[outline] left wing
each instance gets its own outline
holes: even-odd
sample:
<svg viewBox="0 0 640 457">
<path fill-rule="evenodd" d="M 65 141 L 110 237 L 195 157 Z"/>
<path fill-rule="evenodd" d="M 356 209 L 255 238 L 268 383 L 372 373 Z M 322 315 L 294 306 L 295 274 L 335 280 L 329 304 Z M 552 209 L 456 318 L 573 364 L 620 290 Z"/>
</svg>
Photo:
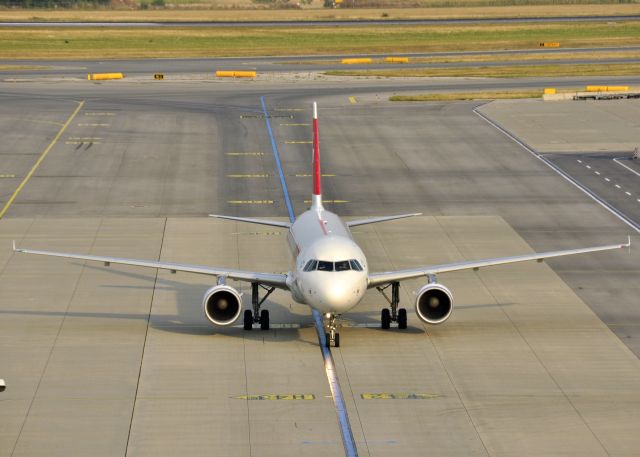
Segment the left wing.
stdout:
<svg viewBox="0 0 640 457">
<path fill-rule="evenodd" d="M 215 276 L 223 276 L 230 279 L 238 280 L 248 282 L 258 282 L 262 284 L 289 290 L 286 284 L 287 274 L 266 273 L 193 265 L 165 262 L 132 259 L 102 256 L 87 255 L 36 250 L 16 248 L 14 240 L 13 247 L 14 252 L 21 253 L 41 255 L 74 259 L 101 262 L 106 266 L 110 266 L 111 263 L 169 270 L 174 273 L 178 271 Z"/>
<path fill-rule="evenodd" d="M 381 285 L 404 280 L 441 273 L 471 269 L 477 270 L 482 267 L 536 260 L 540 262 L 548 258 L 558 257 L 593 252 L 631 247 L 630 236 L 626 244 L 620 244 L 586 248 L 567 250 L 554 251 L 507 257 L 453 263 L 386 272 L 373 273 L 369 275 L 368 282 L 369 288 Z"/>
<path fill-rule="evenodd" d="M 406 214 L 390 216 L 377 217 L 357 220 L 347 221 L 346 224 L 349 227 L 353 227 L 357 226 L 377 223 L 381 222 L 401 219 L 405 218 L 419 216 L 423 213 L 409 213 L 411 214 Z"/>
</svg>

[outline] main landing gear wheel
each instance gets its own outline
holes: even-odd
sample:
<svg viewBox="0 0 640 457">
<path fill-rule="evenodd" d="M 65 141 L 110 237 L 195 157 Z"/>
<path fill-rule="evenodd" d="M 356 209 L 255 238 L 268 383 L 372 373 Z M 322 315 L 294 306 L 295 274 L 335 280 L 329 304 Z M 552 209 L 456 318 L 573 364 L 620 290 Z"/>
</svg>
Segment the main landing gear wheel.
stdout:
<svg viewBox="0 0 640 457">
<path fill-rule="evenodd" d="M 405 308 L 398 308 L 400 299 L 399 298 L 399 282 L 394 282 L 382 287 L 377 287 L 377 290 L 386 298 L 390 305 L 390 309 L 386 308 L 382 309 L 381 314 L 381 329 L 389 329 L 391 325 L 391 322 L 397 322 L 398 326 L 398 329 L 407 329 L 407 312 Z M 385 294 L 385 290 L 389 287 L 391 287 L 391 299 Z"/>
<path fill-rule="evenodd" d="M 252 330 L 253 322 L 253 318 L 252 311 L 250 310 L 245 310 L 244 313 L 243 320 L 243 324 L 244 330 Z"/>
<path fill-rule="evenodd" d="M 269 311 L 267 310 L 261 310 L 260 317 L 260 326 L 261 330 L 269 330 Z"/>
<path fill-rule="evenodd" d="M 260 310 L 260 307 L 271 293 L 275 290 L 275 287 L 267 287 L 257 283 L 252 283 L 252 310 L 245 310 L 243 318 L 244 318 L 243 323 L 244 330 L 252 330 L 254 323 L 260 323 L 261 330 L 269 330 L 270 324 L 269 314 L 268 310 Z M 261 287 L 268 292 L 261 298 L 259 295 L 259 288 Z"/>
<path fill-rule="evenodd" d="M 391 314 L 389 309 L 388 308 L 384 308 L 381 312 L 381 328 L 384 329 L 388 329 L 390 328 L 391 318 Z"/>
<path fill-rule="evenodd" d="M 405 308 L 400 308 L 398 311 L 397 321 L 399 330 L 400 329 L 406 329 L 407 327 L 407 312 Z"/>
</svg>

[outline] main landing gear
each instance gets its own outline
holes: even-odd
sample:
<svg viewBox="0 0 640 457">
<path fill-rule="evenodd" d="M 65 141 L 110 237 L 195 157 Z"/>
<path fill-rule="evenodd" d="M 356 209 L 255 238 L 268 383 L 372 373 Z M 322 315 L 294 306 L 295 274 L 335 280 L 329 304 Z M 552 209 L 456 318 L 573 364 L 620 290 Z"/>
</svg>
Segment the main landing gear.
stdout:
<svg viewBox="0 0 640 457">
<path fill-rule="evenodd" d="M 267 287 L 257 283 L 252 283 L 252 310 L 245 310 L 243 318 L 244 318 L 243 324 L 244 330 L 252 330 L 254 323 L 260 323 L 260 330 L 269 330 L 269 311 L 265 309 L 260 310 L 260 306 L 275 289 L 275 287 Z M 259 293 L 259 287 L 267 291 L 265 295 L 260 300 Z"/>
<path fill-rule="evenodd" d="M 339 347 L 340 345 L 340 336 L 337 330 L 338 325 L 337 324 L 338 316 L 334 314 L 326 314 L 327 322 L 324 329 L 328 331 L 325 334 L 325 343 L 326 347 L 332 347 L 330 346 Z"/>
<path fill-rule="evenodd" d="M 397 322 L 398 329 L 407 329 L 407 312 L 405 308 L 398 308 L 399 304 L 399 282 L 393 282 L 382 287 L 375 287 L 385 298 L 390 303 L 390 308 L 384 308 L 381 312 L 381 329 L 389 329 L 391 325 L 391 322 Z M 385 290 L 391 286 L 391 299 L 386 295 Z"/>
</svg>

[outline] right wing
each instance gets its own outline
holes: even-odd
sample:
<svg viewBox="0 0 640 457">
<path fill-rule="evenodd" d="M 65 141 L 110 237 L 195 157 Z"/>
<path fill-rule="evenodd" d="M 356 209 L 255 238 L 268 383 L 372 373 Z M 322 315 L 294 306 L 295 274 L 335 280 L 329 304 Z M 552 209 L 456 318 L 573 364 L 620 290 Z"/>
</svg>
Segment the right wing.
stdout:
<svg viewBox="0 0 640 457">
<path fill-rule="evenodd" d="M 108 267 L 111 263 L 169 270 L 174 273 L 178 271 L 208 275 L 219 277 L 222 276 L 231 279 L 248 282 L 258 282 L 262 284 L 288 290 L 286 282 L 287 274 L 266 273 L 193 265 L 165 262 L 112 257 L 76 254 L 16 248 L 14 240 L 13 248 L 14 252 L 66 258 L 90 261 L 102 262 Z"/>
<path fill-rule="evenodd" d="M 629 237 L 627 244 L 621 244 L 575 249 L 569 250 L 553 251 L 515 256 L 471 261 L 466 261 L 447 264 L 420 267 L 411 269 L 393 271 L 387 272 L 373 273 L 369 275 L 369 288 L 394 282 L 441 273 L 471 269 L 478 269 L 484 267 L 535 260 L 540 262 L 545 259 L 550 258 L 571 255 L 630 247 L 631 242 Z"/>
<path fill-rule="evenodd" d="M 262 219 L 249 218 L 243 217 L 227 216 L 223 215 L 209 214 L 210 217 L 243 222 L 256 224 L 261 225 L 272 226 L 284 228 L 290 228 L 291 224 L 289 222 L 277 221 Z"/>
</svg>

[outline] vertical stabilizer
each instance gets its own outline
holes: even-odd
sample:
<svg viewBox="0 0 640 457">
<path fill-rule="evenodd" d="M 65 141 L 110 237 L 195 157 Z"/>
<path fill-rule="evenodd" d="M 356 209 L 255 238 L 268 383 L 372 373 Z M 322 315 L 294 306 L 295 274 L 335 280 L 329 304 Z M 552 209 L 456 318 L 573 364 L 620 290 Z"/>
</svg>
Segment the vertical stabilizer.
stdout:
<svg viewBox="0 0 640 457">
<path fill-rule="evenodd" d="M 317 209 L 323 209 L 322 203 L 321 174 L 320 159 L 319 140 L 318 123 L 317 106 L 316 102 L 313 102 L 313 157 L 312 161 L 313 175 L 313 185 L 312 204 L 312 208 Z"/>
</svg>

